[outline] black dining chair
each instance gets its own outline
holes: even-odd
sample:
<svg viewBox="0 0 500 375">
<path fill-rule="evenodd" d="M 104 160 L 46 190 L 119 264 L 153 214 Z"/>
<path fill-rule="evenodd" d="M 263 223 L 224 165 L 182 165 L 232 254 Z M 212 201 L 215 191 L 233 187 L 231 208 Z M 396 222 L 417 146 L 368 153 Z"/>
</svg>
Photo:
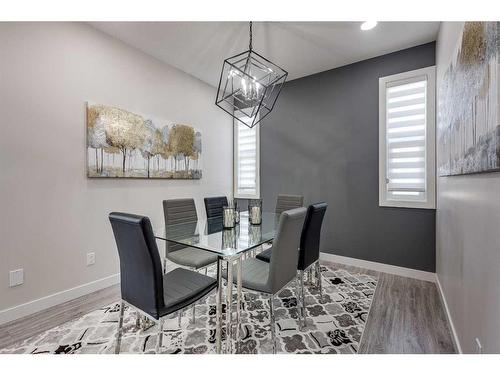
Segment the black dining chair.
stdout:
<svg viewBox="0 0 500 375">
<path fill-rule="evenodd" d="M 300 243 L 299 259 L 297 268 L 298 272 L 297 280 L 301 289 L 301 315 L 303 318 L 303 324 L 305 324 L 305 305 L 304 282 L 304 272 L 314 267 L 316 276 L 317 284 L 320 294 L 320 301 L 323 301 L 322 279 L 319 259 L 320 251 L 320 240 L 322 224 L 328 205 L 324 201 L 310 205 L 308 208 L 302 231 Z M 257 255 L 257 259 L 267 262 L 271 260 L 272 247 Z"/>
<path fill-rule="evenodd" d="M 223 196 L 218 196 L 220 197 L 210 197 L 204 198 L 204 202 L 205 206 L 207 219 L 213 218 L 216 217 L 222 217 L 223 213 L 223 208 L 224 206 L 228 206 L 228 202 L 227 197 Z"/>
<path fill-rule="evenodd" d="M 120 276 L 121 298 L 118 332 L 116 338 L 115 353 L 119 354 L 122 335 L 124 310 L 126 305 L 154 321 L 158 327 L 158 336 L 155 353 L 159 352 L 162 344 L 163 328 L 163 320 L 167 315 L 178 312 L 201 299 L 216 287 L 217 282 L 214 278 L 183 268 L 177 268 L 165 274 L 162 269 L 162 265 L 149 217 L 117 212 L 112 212 L 109 217 L 118 250 L 120 262 Z"/>
<path fill-rule="evenodd" d="M 276 341 L 274 303 L 274 298 L 283 288 L 296 279 L 299 254 L 300 235 L 306 214 L 306 209 L 303 207 L 285 211 L 280 216 L 276 236 L 274 240 L 274 250 L 271 257 L 270 262 L 265 262 L 255 258 L 244 259 L 241 263 L 241 279 L 242 287 L 249 290 L 259 292 L 265 295 L 269 298 L 270 319 L 272 343 L 272 351 L 276 354 Z M 233 275 L 233 282 L 237 283 L 237 275 Z M 227 279 L 227 272 L 223 270 L 223 277 Z"/>
</svg>

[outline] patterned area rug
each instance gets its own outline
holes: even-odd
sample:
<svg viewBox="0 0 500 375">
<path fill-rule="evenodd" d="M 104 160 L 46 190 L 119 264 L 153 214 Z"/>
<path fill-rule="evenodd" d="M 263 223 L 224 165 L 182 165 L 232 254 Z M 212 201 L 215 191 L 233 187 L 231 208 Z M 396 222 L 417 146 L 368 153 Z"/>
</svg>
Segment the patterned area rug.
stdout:
<svg viewBox="0 0 500 375">
<path fill-rule="evenodd" d="M 293 283 L 281 292 L 275 300 L 277 347 L 277 353 L 356 353 L 360 342 L 377 282 L 375 277 L 364 274 L 350 273 L 346 270 L 330 266 L 321 266 L 323 281 L 323 304 L 319 300 L 319 290 L 313 286 L 306 285 L 306 301 L 307 327 L 301 331 L 298 326 L 298 312 Z M 29 353 L 33 354 L 46 353 L 58 354 L 81 353 L 113 353 L 118 321 L 119 304 L 115 303 L 31 338 L 12 347 L 0 350 L 0 353 Z M 215 293 L 213 292 L 196 305 L 196 323 L 191 323 L 191 308 L 183 314 L 180 330 L 176 316 L 166 320 L 164 325 L 162 353 L 215 353 Z M 244 292 L 241 338 L 238 353 L 272 353 L 270 335 L 268 300 L 256 293 Z M 124 330 L 121 347 L 121 353 L 154 353 L 157 337 L 157 331 L 155 326 L 145 329 L 136 327 L 136 314 L 126 308 L 124 316 Z"/>
</svg>

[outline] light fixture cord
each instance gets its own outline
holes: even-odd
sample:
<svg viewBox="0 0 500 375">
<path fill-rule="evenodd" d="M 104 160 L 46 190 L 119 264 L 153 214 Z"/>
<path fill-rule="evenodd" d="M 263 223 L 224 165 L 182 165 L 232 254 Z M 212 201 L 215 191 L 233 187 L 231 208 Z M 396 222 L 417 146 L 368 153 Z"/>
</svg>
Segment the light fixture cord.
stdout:
<svg viewBox="0 0 500 375">
<path fill-rule="evenodd" d="M 250 21 L 249 24 L 249 50 L 252 50 L 252 21 Z"/>
</svg>

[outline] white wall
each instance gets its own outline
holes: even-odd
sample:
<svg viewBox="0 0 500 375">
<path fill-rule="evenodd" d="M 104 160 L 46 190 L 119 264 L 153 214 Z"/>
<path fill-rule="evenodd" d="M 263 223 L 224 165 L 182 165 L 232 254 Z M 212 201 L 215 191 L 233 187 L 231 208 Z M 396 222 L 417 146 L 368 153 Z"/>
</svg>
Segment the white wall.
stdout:
<svg viewBox="0 0 500 375">
<path fill-rule="evenodd" d="M 436 245 L 437 257 L 436 262 L 437 272 L 445 297 L 463 352 L 468 353 L 476 353 L 475 338 L 479 338 L 486 353 L 500 353 L 500 347 L 500 217 L 500 173 L 494 173 L 447 177 L 439 177 L 437 185 Z M 462 23 L 452 23 L 444 22 L 441 26 L 438 38 L 436 55 L 438 88 L 462 30 Z"/>
<path fill-rule="evenodd" d="M 232 123 L 229 116 L 214 105 L 216 89 L 114 39 L 86 24 L 74 23 L 0 23 L 0 211 L 0 311 L 5 309 L 115 274 L 119 272 L 117 252 L 107 216 L 113 210 L 149 215 L 154 226 L 163 226 L 162 200 L 177 197 L 195 197 L 199 215 L 204 215 L 203 196 L 232 194 Z M 85 163 L 85 101 L 117 106 L 134 112 L 172 121 L 192 124 L 203 132 L 203 179 L 194 181 L 174 180 L 86 179 Z M 12 288 L 8 287 L 8 271 L 24 267 L 25 284 Z M 86 267 L 86 254 L 89 250 L 96 252 L 96 265 Z"/>
</svg>

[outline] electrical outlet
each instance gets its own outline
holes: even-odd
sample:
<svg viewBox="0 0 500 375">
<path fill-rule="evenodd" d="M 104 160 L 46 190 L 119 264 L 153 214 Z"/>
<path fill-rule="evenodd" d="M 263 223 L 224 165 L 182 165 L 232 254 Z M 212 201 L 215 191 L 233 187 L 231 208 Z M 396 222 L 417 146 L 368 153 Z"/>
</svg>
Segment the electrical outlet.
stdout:
<svg viewBox="0 0 500 375">
<path fill-rule="evenodd" d="M 23 269 L 17 269 L 19 270 L 14 270 L 10 271 L 9 276 L 9 283 L 10 287 L 12 287 L 20 285 L 24 283 L 24 273 Z"/>
<path fill-rule="evenodd" d="M 475 339 L 476 349 L 476 353 L 479 354 L 483 354 L 483 348 L 481 343 L 479 339 L 479 338 L 476 337 Z"/>
<path fill-rule="evenodd" d="M 91 266 L 91 265 L 95 264 L 95 254 L 94 252 L 91 252 L 87 253 L 87 266 Z"/>
</svg>

